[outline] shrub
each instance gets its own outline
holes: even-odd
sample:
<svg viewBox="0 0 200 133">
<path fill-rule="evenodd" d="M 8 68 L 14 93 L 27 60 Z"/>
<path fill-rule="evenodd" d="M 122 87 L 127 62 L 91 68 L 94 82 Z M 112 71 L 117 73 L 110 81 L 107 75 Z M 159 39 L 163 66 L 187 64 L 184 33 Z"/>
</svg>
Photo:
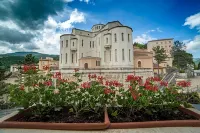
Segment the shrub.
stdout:
<svg viewBox="0 0 200 133">
<path fill-rule="evenodd" d="M 125 86 L 121 83 L 115 80 L 107 80 L 102 77 L 95 74 L 88 74 L 88 82 L 82 82 L 81 74 L 76 68 L 74 72 L 75 81 L 70 81 L 66 79 L 62 79 L 61 73 L 58 72 L 53 75 L 52 74 L 48 74 L 44 76 L 39 74 L 35 67 L 31 66 L 28 70 L 26 69 L 23 71 L 24 75 L 24 84 L 20 83 L 17 85 L 10 85 L 10 93 L 11 101 L 15 103 L 16 105 L 24 107 L 24 109 L 33 108 L 33 113 L 36 115 L 41 117 L 48 114 L 51 109 L 59 110 L 66 106 L 70 108 L 68 112 L 74 113 L 77 117 L 82 114 L 89 111 L 95 112 L 98 116 L 102 112 L 103 107 L 108 107 L 110 112 L 113 116 L 117 116 L 120 111 L 121 107 L 130 109 L 130 113 L 136 110 L 143 110 L 149 114 L 154 113 L 159 110 L 166 109 L 173 109 L 177 108 L 181 105 L 186 105 L 187 103 L 181 100 L 177 100 L 179 95 L 177 90 L 183 89 L 184 85 L 169 86 L 167 82 L 162 81 L 157 77 L 148 77 L 144 83 L 142 81 L 142 77 L 133 75 L 128 75 L 125 81 L 129 83 L 129 86 Z M 164 87 L 164 89 L 159 89 L 160 85 Z"/>
</svg>

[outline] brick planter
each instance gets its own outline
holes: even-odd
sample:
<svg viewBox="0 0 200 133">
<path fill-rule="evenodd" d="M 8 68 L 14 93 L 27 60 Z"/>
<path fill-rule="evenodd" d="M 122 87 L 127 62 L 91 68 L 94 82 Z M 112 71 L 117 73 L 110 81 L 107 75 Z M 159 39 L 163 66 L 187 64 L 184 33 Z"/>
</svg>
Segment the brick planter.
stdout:
<svg viewBox="0 0 200 133">
<path fill-rule="evenodd" d="M 15 121 L 17 117 L 18 119 L 22 114 L 23 116 L 23 112 L 13 116 L 4 121 L 0 123 L 0 128 L 13 128 L 30 129 L 43 129 L 60 130 L 102 130 L 108 128 L 110 126 L 110 122 L 108 116 L 107 110 L 105 110 L 104 115 L 104 123 L 57 123 L 39 122 L 21 122 Z"/>
<path fill-rule="evenodd" d="M 199 120 L 173 120 L 159 121 L 155 121 L 139 122 L 131 122 L 115 123 L 111 123 L 109 128 L 112 129 L 122 129 L 139 128 L 146 128 L 163 127 L 200 127 L 200 118 L 200 114 L 194 112 L 188 109 L 181 107 L 178 109 L 183 112 L 193 116 L 199 119 Z"/>
</svg>

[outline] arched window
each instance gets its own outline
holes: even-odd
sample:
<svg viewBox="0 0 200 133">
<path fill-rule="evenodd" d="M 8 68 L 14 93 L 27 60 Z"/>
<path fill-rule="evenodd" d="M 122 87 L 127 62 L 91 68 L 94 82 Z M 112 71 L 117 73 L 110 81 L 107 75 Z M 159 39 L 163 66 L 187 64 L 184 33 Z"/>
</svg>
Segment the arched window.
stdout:
<svg viewBox="0 0 200 133">
<path fill-rule="evenodd" d="M 138 68 L 141 68 L 141 61 L 138 61 Z"/>
<path fill-rule="evenodd" d="M 123 42 L 124 40 L 124 33 L 121 33 L 122 39 Z"/>
<path fill-rule="evenodd" d="M 115 32 L 114 37 L 116 43 L 117 41 L 117 37 Z"/>
</svg>

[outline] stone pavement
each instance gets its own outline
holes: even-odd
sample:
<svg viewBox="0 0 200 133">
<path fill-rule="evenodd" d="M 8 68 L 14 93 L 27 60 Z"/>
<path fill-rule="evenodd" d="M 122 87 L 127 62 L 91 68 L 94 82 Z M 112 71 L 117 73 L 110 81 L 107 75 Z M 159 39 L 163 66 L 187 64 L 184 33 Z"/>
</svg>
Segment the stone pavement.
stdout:
<svg viewBox="0 0 200 133">
<path fill-rule="evenodd" d="M 102 131 L 75 131 L 59 130 L 43 130 L 27 129 L 0 129 L 0 133 L 200 133 L 200 127 L 166 127 L 164 128 L 150 128 L 126 129 L 110 129 Z"/>
</svg>

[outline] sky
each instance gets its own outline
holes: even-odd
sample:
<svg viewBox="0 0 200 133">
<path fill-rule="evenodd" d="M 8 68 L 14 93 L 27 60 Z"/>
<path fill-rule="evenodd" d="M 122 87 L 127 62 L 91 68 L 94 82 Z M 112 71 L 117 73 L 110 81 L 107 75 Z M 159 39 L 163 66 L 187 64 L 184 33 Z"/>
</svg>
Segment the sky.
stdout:
<svg viewBox="0 0 200 133">
<path fill-rule="evenodd" d="M 178 40 L 184 42 L 187 46 L 186 51 L 192 53 L 194 58 L 200 58 L 200 0 L 0 0 L 0 54 L 24 51 L 30 51 L 51 54 L 59 54 L 59 43 L 60 35 L 70 33 L 73 27 L 90 31 L 92 26 L 99 23 L 104 24 L 108 22 L 118 20 L 124 25 L 131 27 L 133 30 L 133 42 L 146 43 L 150 40 L 168 38 L 174 38 L 174 41 Z"/>
</svg>

